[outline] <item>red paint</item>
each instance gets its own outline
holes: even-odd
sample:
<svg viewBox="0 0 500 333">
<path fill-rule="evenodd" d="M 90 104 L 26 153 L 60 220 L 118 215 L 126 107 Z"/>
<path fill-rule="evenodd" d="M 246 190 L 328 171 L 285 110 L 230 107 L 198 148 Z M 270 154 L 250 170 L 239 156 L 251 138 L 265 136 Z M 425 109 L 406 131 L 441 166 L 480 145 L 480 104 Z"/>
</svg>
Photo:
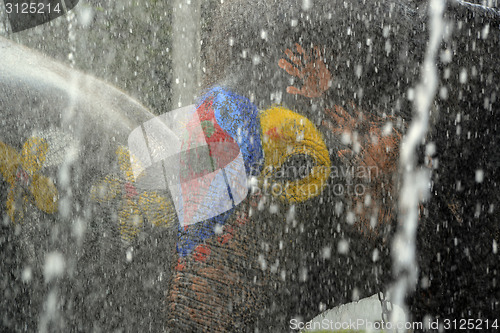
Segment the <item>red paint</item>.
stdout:
<svg viewBox="0 0 500 333">
<path fill-rule="evenodd" d="M 234 235 L 234 230 L 232 226 L 229 225 L 225 227 L 225 231 L 229 234 Z"/>
<path fill-rule="evenodd" d="M 128 182 L 126 182 L 124 186 L 125 188 L 125 194 L 127 198 L 132 198 L 138 195 L 138 193 L 135 187 L 132 183 Z"/>
<path fill-rule="evenodd" d="M 185 269 L 185 265 L 186 264 L 182 263 L 181 257 L 180 259 L 179 257 L 178 262 L 175 268 L 176 271 L 181 271 Z"/>
<path fill-rule="evenodd" d="M 265 134 L 270 138 L 274 139 L 275 140 L 281 138 L 281 136 L 276 127 L 272 127 L 272 128 L 268 130 Z"/>
<path fill-rule="evenodd" d="M 218 240 L 220 244 L 225 244 L 229 242 L 233 237 L 233 235 L 231 234 L 225 234 L 223 235 L 218 237 Z"/>
<path fill-rule="evenodd" d="M 193 255 L 194 259 L 197 261 L 205 262 L 211 252 L 211 250 L 209 246 L 204 244 L 199 244 L 195 249 Z"/>
<path fill-rule="evenodd" d="M 238 216 L 237 221 L 238 225 L 243 225 L 247 223 L 248 223 L 248 214 L 244 213 L 240 213 Z"/>
<path fill-rule="evenodd" d="M 22 185 L 27 186 L 30 184 L 30 178 L 27 172 L 20 168 L 19 168 L 17 173 L 16 176 L 18 180 Z"/>
</svg>

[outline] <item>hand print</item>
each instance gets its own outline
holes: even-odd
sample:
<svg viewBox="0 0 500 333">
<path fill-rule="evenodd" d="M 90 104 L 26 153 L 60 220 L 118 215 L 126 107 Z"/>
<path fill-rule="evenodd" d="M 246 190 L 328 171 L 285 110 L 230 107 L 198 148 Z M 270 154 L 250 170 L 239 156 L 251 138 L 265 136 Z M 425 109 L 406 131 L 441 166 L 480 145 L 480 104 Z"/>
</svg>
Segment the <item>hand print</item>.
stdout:
<svg viewBox="0 0 500 333">
<path fill-rule="evenodd" d="M 341 106 L 336 105 L 331 109 L 324 109 L 328 119 L 323 120 L 322 125 L 338 136 L 347 135 L 350 139 L 346 149 L 338 149 L 337 154 L 344 162 L 355 170 L 360 171 L 361 178 L 355 179 L 356 183 L 362 184 L 363 192 L 351 197 L 351 206 L 356 215 L 356 220 L 355 224 L 359 231 L 369 238 L 385 237 L 385 228 L 394 221 L 396 208 L 394 193 L 396 192 L 394 176 L 398 169 L 398 156 L 402 135 L 392 124 L 396 121 L 390 116 L 383 118 L 362 111 L 352 102 L 349 106 L 351 113 Z"/>
<path fill-rule="evenodd" d="M 302 95 L 309 98 L 313 98 L 321 96 L 329 87 L 329 83 L 331 78 L 331 74 L 325 63 L 319 47 L 314 46 L 310 52 L 306 52 L 302 46 L 296 43 L 296 49 L 299 55 L 295 55 L 289 48 L 285 52 L 290 61 L 281 58 L 278 63 L 279 67 L 283 69 L 289 74 L 302 80 L 303 84 L 300 89 L 294 86 L 290 86 L 286 88 L 287 93 Z"/>
</svg>

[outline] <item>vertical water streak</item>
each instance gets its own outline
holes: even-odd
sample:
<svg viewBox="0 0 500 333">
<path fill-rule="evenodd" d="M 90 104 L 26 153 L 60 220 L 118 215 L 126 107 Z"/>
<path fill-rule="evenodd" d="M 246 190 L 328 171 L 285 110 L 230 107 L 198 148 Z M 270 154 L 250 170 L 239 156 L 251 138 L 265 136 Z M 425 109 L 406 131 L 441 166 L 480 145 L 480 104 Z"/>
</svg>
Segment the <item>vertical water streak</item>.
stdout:
<svg viewBox="0 0 500 333">
<path fill-rule="evenodd" d="M 61 193 L 61 205 L 66 204 L 70 206 L 72 194 L 71 184 L 70 165 L 72 160 L 68 154 L 61 166 L 59 173 L 58 181 L 62 188 Z M 70 71 L 71 75 L 70 85 L 67 91 L 69 95 L 67 107 L 64 110 L 62 114 L 62 124 L 72 124 L 72 120 L 75 116 L 76 102 L 79 89 L 78 85 L 77 72 Z M 74 68 L 76 62 L 75 58 L 76 54 L 76 26 L 77 20 L 74 11 L 67 11 L 65 6 L 68 35 L 67 43 L 69 50 L 68 55 L 69 67 Z M 66 219 L 71 218 L 71 211 L 70 207 L 61 207 L 60 212 L 61 216 Z M 70 131 L 73 137 L 79 134 L 80 130 L 79 128 L 75 128 L 71 125 L 66 129 Z"/>
<path fill-rule="evenodd" d="M 172 72 L 173 76 L 172 89 L 172 108 L 174 109 L 194 103 L 199 88 L 200 76 L 200 60 L 201 38 L 201 2 L 198 0 L 174 0 L 173 5 L 172 32 Z"/>
<path fill-rule="evenodd" d="M 8 20 L 6 11 L 5 10 L 5 6 L 4 6 L 0 4 L 0 36 L 6 36 L 9 30 Z"/>
<path fill-rule="evenodd" d="M 395 304 L 404 305 L 404 298 L 408 291 L 413 291 L 418 279 L 418 272 L 416 258 L 416 235 L 419 217 L 419 204 L 429 194 L 431 172 L 426 167 L 418 166 L 416 161 L 417 147 L 423 142 L 429 127 L 429 112 L 438 88 L 438 77 L 436 63 L 437 53 L 439 49 L 444 30 L 443 14 L 445 6 L 445 0 L 429 0 L 429 40 L 424 61 L 421 68 L 421 77 L 420 82 L 415 88 L 414 108 L 416 112 L 407 134 L 402 143 L 400 159 L 400 167 L 402 178 L 402 186 L 399 201 L 399 220 L 398 229 L 392 244 L 393 270 L 397 278 L 392 299 Z"/>
<path fill-rule="evenodd" d="M 61 188 L 59 202 L 59 213 L 63 220 L 71 221 L 63 226 L 56 223 L 52 225 L 53 233 L 59 235 L 70 235 L 69 229 L 77 218 L 73 205 L 74 201 L 73 197 L 74 189 L 72 169 L 72 165 L 74 161 L 72 156 L 73 152 L 68 149 L 59 170 L 57 182 Z M 53 331 L 55 326 L 63 328 L 67 324 L 64 319 L 65 315 L 61 305 L 65 302 L 64 295 L 60 290 L 62 289 L 61 282 L 55 278 L 51 280 L 46 278 L 46 282 L 49 287 L 47 291 L 47 295 L 45 303 L 38 322 L 40 333 Z M 75 259 L 69 249 L 73 246 L 69 238 L 58 236 L 60 237 L 53 237 L 51 247 L 58 249 L 56 253 L 65 253 L 59 255 L 56 262 L 47 259 L 51 257 L 51 253 L 46 255 L 46 261 L 44 267 L 45 271 L 49 271 L 54 270 L 54 267 L 61 266 L 58 276 L 64 277 L 69 268 L 64 267 L 63 263 L 67 262 L 72 264 Z M 71 74 L 70 84 L 67 90 L 68 96 L 68 104 L 62 112 L 62 122 L 65 129 L 73 138 L 79 134 L 80 129 L 72 127 L 72 121 L 76 114 L 77 95 L 79 90 L 77 72 L 69 71 Z M 67 60 L 68 59 L 70 68 L 75 68 L 76 42 L 76 28 L 77 18 L 73 11 L 67 11 L 64 0 L 62 2 L 66 17 L 68 33 L 67 45 L 69 49 Z M 59 233 L 61 229 L 63 233 Z"/>
<path fill-rule="evenodd" d="M 68 59 L 70 62 L 70 68 L 74 68 L 75 64 L 76 48 L 76 22 L 77 24 L 76 16 L 73 10 L 67 11 L 65 6 L 66 15 L 66 19 L 68 23 L 68 43 L 70 51 L 68 54 Z M 64 0 L 62 3 L 64 4 Z"/>
</svg>

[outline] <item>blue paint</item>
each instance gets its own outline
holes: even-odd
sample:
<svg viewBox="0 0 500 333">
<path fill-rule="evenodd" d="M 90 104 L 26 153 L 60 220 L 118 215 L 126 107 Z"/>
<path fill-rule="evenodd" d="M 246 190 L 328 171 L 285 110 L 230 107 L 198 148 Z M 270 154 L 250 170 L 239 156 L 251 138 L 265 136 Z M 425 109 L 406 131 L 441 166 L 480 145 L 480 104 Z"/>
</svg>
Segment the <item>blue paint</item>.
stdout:
<svg viewBox="0 0 500 333">
<path fill-rule="evenodd" d="M 184 227 L 180 227 L 178 234 L 177 251 L 180 257 L 188 256 L 198 245 L 203 243 L 205 239 L 207 239 L 215 235 L 215 227 L 219 224 L 220 226 L 224 225 L 227 220 L 231 215 L 234 210 L 234 208 L 218 216 L 205 221 Z"/>
<path fill-rule="evenodd" d="M 260 165 L 263 159 L 263 154 L 261 142 L 261 132 L 259 112 L 256 106 L 247 98 L 226 90 L 220 87 L 215 87 L 205 94 L 198 106 L 208 100 L 212 99 L 215 117 L 220 127 L 226 131 L 238 144 L 242 153 L 245 164 L 246 171 L 248 175 L 254 175 L 258 169 L 254 167 Z"/>
</svg>

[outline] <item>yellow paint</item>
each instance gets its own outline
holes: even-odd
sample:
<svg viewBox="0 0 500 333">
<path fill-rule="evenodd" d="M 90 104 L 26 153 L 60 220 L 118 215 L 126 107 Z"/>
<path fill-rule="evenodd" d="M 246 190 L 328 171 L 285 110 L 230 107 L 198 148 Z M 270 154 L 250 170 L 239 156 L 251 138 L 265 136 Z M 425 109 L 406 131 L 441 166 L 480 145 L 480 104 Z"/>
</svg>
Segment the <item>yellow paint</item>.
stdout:
<svg viewBox="0 0 500 333">
<path fill-rule="evenodd" d="M 21 159 L 19 154 L 11 147 L 0 141 L 0 170 L 4 179 L 12 186 L 15 184 L 15 177 L 17 170 L 21 163 Z"/>
<path fill-rule="evenodd" d="M 263 179 L 266 190 L 278 197 L 289 202 L 301 202 L 319 195 L 325 186 L 329 175 L 331 163 L 329 157 L 328 151 L 321 134 L 314 125 L 306 118 L 284 107 L 275 106 L 261 113 L 260 117 L 262 132 L 262 142 L 265 160 Z M 293 181 L 281 179 L 274 177 L 287 160 L 296 155 L 308 155 L 314 162 L 310 172 L 307 176 Z"/>
<path fill-rule="evenodd" d="M 31 137 L 24 143 L 20 154 L 13 148 L 0 141 L 0 171 L 3 177 L 10 185 L 8 192 L 6 205 L 8 215 L 13 223 L 23 222 L 24 216 L 33 200 L 36 206 L 41 210 L 50 214 L 57 212 L 58 200 L 58 192 L 51 179 L 40 174 L 42 168 L 49 148 L 47 143 L 43 138 Z M 22 174 L 24 179 L 18 178 L 18 174 Z M 23 182 L 27 185 L 27 189 L 23 186 Z"/>
<path fill-rule="evenodd" d="M 154 209 L 144 209 L 144 214 L 148 221 L 157 227 L 169 227 L 173 226 L 176 219 L 176 215 L 171 202 L 166 198 L 161 196 L 154 192 L 144 192 L 139 196 L 138 203 L 140 207 L 154 207 Z"/>
<path fill-rule="evenodd" d="M 57 200 L 58 196 L 58 192 L 55 186 L 50 178 L 47 178 L 39 174 L 34 174 L 31 182 L 30 191 L 34 197 L 37 208 L 38 207 L 43 211 L 51 214 L 56 212 L 58 205 Z"/>
<path fill-rule="evenodd" d="M 123 181 L 118 177 L 111 175 L 107 175 L 102 181 L 97 184 L 93 185 L 91 189 L 91 199 L 99 203 L 107 203 L 121 195 L 122 190 L 122 186 Z"/>
<path fill-rule="evenodd" d="M 43 138 L 31 137 L 24 143 L 21 154 L 21 161 L 23 169 L 31 175 L 33 175 L 41 169 L 45 161 L 48 149 L 48 144 Z"/>
<path fill-rule="evenodd" d="M 119 228 L 120 234 L 123 240 L 130 242 L 136 237 L 143 227 L 144 221 L 140 210 L 137 204 L 134 200 L 129 199 L 125 199 L 122 208 L 118 213 L 119 221 Z"/>
</svg>

